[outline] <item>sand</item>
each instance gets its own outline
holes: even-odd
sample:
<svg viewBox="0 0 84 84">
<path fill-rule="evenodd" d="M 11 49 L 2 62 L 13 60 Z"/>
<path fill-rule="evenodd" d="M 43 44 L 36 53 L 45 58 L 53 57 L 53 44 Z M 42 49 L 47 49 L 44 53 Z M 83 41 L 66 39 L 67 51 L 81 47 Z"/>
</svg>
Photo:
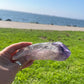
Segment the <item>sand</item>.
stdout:
<svg viewBox="0 0 84 84">
<path fill-rule="evenodd" d="M 84 31 L 84 27 L 74 27 L 64 26 L 50 25 L 41 24 L 29 23 L 16 22 L 4 21 L 0 21 L 0 28 L 10 28 L 23 29 L 29 29 L 42 30 L 51 30 L 64 31 Z"/>
</svg>

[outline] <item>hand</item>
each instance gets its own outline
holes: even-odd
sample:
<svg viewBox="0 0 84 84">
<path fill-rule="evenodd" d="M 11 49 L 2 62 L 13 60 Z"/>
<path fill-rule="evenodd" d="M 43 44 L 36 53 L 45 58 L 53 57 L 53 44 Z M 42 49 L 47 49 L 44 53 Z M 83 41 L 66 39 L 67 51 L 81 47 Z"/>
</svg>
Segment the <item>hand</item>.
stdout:
<svg viewBox="0 0 84 84">
<path fill-rule="evenodd" d="M 20 66 L 16 63 L 13 63 L 11 60 L 12 55 L 16 53 L 17 50 L 32 44 L 33 43 L 26 42 L 23 42 L 19 43 L 13 44 L 7 47 L 3 50 L 0 52 L 0 84 L 11 84 L 13 81 L 15 77 L 17 72 L 20 70 Z M 27 61 L 25 57 L 21 58 L 19 60 L 23 66 L 22 67 L 22 68 L 30 66 L 32 63 L 33 65 L 33 61 L 32 60 L 28 61 Z"/>
</svg>

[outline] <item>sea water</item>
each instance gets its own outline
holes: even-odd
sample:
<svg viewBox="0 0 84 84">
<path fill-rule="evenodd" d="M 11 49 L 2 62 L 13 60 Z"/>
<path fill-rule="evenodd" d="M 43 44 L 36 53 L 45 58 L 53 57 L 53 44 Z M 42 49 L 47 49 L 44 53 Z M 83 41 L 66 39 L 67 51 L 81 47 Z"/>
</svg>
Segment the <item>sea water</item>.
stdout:
<svg viewBox="0 0 84 84">
<path fill-rule="evenodd" d="M 0 10 L 0 18 L 3 20 L 11 19 L 12 21 L 21 22 L 31 23 L 44 24 L 57 25 L 70 26 L 72 26 L 77 27 L 75 26 L 80 27 L 84 27 L 84 20 L 73 19 L 60 17 L 54 16 L 45 15 L 35 14 L 22 12 L 12 11 L 4 10 Z"/>
</svg>

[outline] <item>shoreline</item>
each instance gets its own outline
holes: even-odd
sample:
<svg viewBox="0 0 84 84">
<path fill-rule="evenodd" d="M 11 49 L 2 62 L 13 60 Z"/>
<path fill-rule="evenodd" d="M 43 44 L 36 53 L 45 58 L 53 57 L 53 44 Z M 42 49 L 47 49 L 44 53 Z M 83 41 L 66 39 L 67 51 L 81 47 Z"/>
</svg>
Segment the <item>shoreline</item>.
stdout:
<svg viewBox="0 0 84 84">
<path fill-rule="evenodd" d="M 84 27 L 80 27 L 66 26 L 52 25 L 45 24 L 41 24 L 29 23 L 18 22 L 8 21 L 0 21 L 0 28 L 9 28 L 22 29 L 28 29 L 41 30 L 50 30 L 63 31 L 84 31 Z"/>
</svg>

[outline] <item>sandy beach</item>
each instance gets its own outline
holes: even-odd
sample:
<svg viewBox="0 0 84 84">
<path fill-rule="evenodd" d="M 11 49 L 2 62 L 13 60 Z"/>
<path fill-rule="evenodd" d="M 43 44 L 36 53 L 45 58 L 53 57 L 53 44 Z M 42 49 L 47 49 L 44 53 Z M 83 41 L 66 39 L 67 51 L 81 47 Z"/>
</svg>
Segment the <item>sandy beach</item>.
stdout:
<svg viewBox="0 0 84 84">
<path fill-rule="evenodd" d="M 0 21 L 0 28 L 10 28 L 23 29 L 29 29 L 42 30 L 51 30 L 64 31 L 84 31 L 84 26 L 83 28 L 81 27 L 74 27 L 64 26 L 50 25 L 42 24 L 28 23 L 16 22 L 4 21 Z"/>
</svg>

